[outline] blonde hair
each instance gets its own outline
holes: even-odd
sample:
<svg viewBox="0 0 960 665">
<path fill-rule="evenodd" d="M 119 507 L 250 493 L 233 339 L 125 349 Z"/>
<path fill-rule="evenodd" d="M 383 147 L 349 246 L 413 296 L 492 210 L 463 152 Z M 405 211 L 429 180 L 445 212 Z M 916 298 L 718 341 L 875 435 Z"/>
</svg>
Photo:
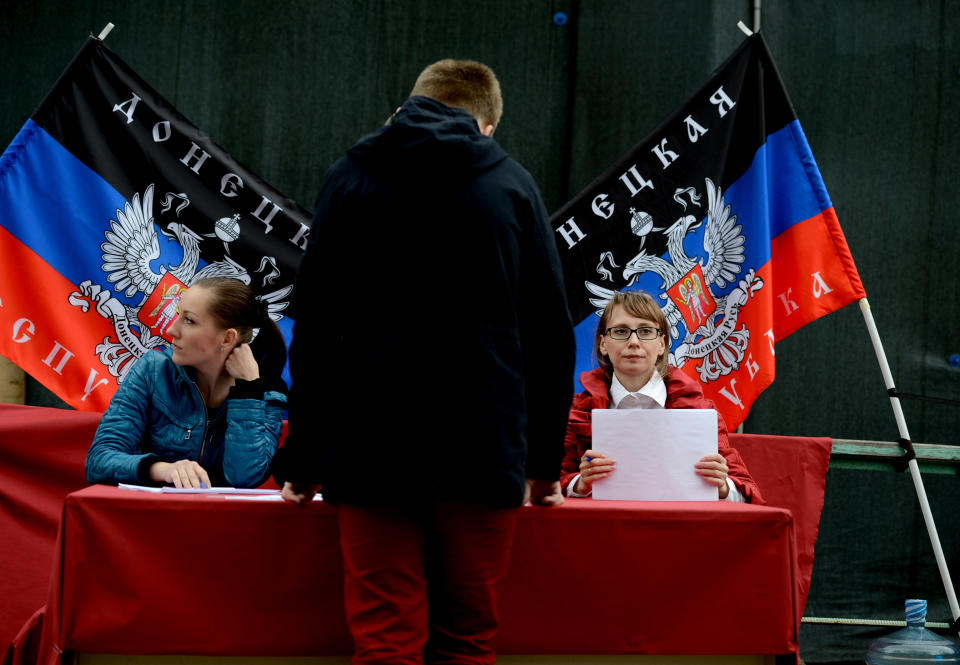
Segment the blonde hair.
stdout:
<svg viewBox="0 0 960 665">
<path fill-rule="evenodd" d="M 631 316 L 646 319 L 654 322 L 664 337 L 664 352 L 656 359 L 655 368 L 665 380 L 668 374 L 668 361 L 670 345 L 667 336 L 669 328 L 667 320 L 662 310 L 651 295 L 642 291 L 622 291 L 615 293 L 602 312 L 594 340 L 594 353 L 607 381 L 612 380 L 613 372 L 613 366 L 608 356 L 601 353 L 600 348 L 600 342 L 608 326 L 614 308 L 619 305 Z"/>
<path fill-rule="evenodd" d="M 492 69 L 484 64 L 470 60 L 443 59 L 430 65 L 423 70 L 418 77 L 409 96 L 425 96 L 441 102 L 447 105 L 465 110 L 483 124 L 488 124 L 496 128 L 502 116 L 503 104 L 499 82 Z"/>
</svg>

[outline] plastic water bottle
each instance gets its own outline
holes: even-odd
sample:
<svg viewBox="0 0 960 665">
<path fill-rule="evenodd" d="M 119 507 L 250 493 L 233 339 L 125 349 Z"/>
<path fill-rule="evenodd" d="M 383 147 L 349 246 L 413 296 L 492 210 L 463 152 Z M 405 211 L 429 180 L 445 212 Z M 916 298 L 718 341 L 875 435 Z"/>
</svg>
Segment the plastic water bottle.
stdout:
<svg viewBox="0 0 960 665">
<path fill-rule="evenodd" d="M 880 638 L 871 644 L 866 655 L 866 665 L 904 665 L 936 663 L 946 665 L 960 664 L 960 648 L 954 642 L 941 637 L 924 627 L 927 604 L 926 600 L 910 599 L 905 601 L 907 627 Z"/>
</svg>

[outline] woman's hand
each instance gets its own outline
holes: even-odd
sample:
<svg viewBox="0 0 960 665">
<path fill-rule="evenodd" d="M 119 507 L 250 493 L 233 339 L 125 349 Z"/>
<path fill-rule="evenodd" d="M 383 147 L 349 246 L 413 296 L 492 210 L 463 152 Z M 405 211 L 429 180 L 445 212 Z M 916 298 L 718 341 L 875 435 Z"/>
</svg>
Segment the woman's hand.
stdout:
<svg viewBox="0 0 960 665">
<path fill-rule="evenodd" d="M 695 468 L 696 472 L 709 482 L 716 485 L 718 487 L 720 499 L 725 499 L 729 493 L 729 487 L 726 481 L 728 474 L 728 467 L 725 459 L 721 454 L 717 453 L 704 456 L 700 461 L 695 464 Z"/>
<path fill-rule="evenodd" d="M 207 473 L 197 462 L 183 459 L 173 463 L 157 462 L 151 465 L 149 474 L 152 481 L 172 484 L 178 488 L 194 488 L 211 487 L 211 483 Z"/>
<path fill-rule="evenodd" d="M 296 484 L 289 482 L 285 482 L 282 490 L 281 495 L 284 500 L 298 504 L 311 501 L 320 488 L 320 484 Z"/>
<path fill-rule="evenodd" d="M 579 469 L 580 471 L 580 476 L 574 486 L 574 492 L 578 494 L 585 495 L 592 493 L 592 485 L 594 481 L 609 476 L 614 470 L 616 465 L 616 461 L 599 452 L 592 450 L 587 450 L 581 458 Z"/>
<path fill-rule="evenodd" d="M 254 358 L 249 344 L 243 343 L 233 348 L 227 357 L 225 363 L 225 368 L 229 375 L 236 379 L 247 380 L 254 380 L 260 378 L 258 364 Z"/>
</svg>

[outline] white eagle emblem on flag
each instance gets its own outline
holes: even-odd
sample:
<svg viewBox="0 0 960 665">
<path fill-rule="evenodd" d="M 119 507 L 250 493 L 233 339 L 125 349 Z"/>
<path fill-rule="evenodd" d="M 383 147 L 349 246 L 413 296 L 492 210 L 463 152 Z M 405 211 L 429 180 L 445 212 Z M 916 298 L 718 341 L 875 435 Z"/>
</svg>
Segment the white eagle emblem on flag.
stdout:
<svg viewBox="0 0 960 665">
<path fill-rule="evenodd" d="M 764 283 L 752 267 L 733 289 L 723 296 L 714 296 L 711 286 L 721 289 L 732 283 L 743 267 L 745 238 L 741 226 L 723 197 L 720 188 L 706 177 L 707 215 L 704 223 L 696 215 L 684 215 L 666 229 L 669 260 L 650 254 L 641 246 L 640 252 L 624 265 L 623 275 L 628 289 L 640 275 L 651 272 L 661 278 L 659 297 L 668 322 L 671 339 L 680 341 L 670 354 L 669 363 L 681 368 L 689 359 L 704 359 L 697 369 L 702 382 L 712 381 L 737 369 L 744 358 L 750 334 L 746 326 L 736 327 L 739 310 Z M 703 251 L 707 257 L 689 257 L 684 248 L 684 238 L 704 224 Z M 585 286 L 594 297 L 588 300 L 593 305 L 603 309 L 615 292 L 586 280 Z M 699 207 L 699 199 L 692 196 L 691 203 Z M 681 339 L 679 323 L 684 325 L 685 333 Z"/>
<path fill-rule="evenodd" d="M 199 269 L 201 236 L 180 222 L 169 222 L 164 229 L 155 224 L 153 212 L 154 185 L 150 184 L 141 195 L 136 193 L 110 221 L 110 228 L 104 233 L 105 241 L 100 245 L 106 281 L 114 285 L 115 292 L 131 299 L 142 293 L 142 299 L 134 306 L 124 304 L 108 290 L 90 280 L 85 280 L 78 285 L 79 291 L 70 294 L 69 302 L 87 312 L 92 301 L 99 314 L 113 323 L 116 340 L 107 337 L 95 348 L 100 360 L 120 384 L 134 362 L 152 349 L 168 346 L 167 330 L 175 318 L 181 293 L 197 280 L 207 277 L 230 277 L 238 279 L 249 285 L 251 280 L 248 270 L 227 255 Z M 181 261 L 175 266 L 168 264 L 154 268 L 154 264 L 161 256 L 160 233 L 177 241 L 183 252 Z M 260 297 L 266 302 L 272 319 L 279 320 L 289 303 L 285 300 L 292 290 L 291 285 Z M 273 262 L 272 257 L 265 257 L 260 266 Z M 177 209 L 177 214 L 190 203 L 185 199 L 185 203 Z"/>
</svg>

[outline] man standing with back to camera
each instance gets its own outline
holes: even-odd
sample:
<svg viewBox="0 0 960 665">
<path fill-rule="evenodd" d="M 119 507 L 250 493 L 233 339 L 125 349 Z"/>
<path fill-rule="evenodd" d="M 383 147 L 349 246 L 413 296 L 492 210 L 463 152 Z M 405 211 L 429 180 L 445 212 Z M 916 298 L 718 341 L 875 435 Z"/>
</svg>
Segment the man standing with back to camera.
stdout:
<svg viewBox="0 0 960 665">
<path fill-rule="evenodd" d="M 471 61 L 441 60 L 423 70 L 409 97 L 383 128 L 361 139 L 330 170 L 319 195 L 310 240 L 297 280 L 294 341 L 291 350 L 290 435 L 275 464 L 285 499 L 302 503 L 322 487 L 324 500 L 338 505 L 347 623 L 355 643 L 354 663 L 494 663 L 490 642 L 497 630 L 496 587 L 507 571 L 517 507 L 525 501 L 547 506 L 563 502 L 557 481 L 572 387 L 574 343 L 557 251 L 541 197 L 531 176 L 490 138 L 502 114 L 500 86 L 490 67 Z"/>
</svg>

